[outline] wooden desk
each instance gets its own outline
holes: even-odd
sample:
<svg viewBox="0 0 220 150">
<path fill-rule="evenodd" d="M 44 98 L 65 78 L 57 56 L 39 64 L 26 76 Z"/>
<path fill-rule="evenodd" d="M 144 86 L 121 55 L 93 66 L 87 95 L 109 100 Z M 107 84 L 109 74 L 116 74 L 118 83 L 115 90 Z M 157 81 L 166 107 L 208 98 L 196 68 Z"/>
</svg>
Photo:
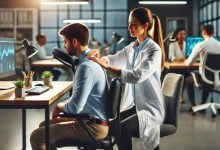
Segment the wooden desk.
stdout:
<svg viewBox="0 0 220 150">
<path fill-rule="evenodd" d="M 50 112 L 50 105 L 54 103 L 56 101 L 67 92 L 71 89 L 73 85 L 71 81 L 59 81 L 57 82 L 53 81 L 53 88 L 52 88 L 48 91 L 39 95 L 27 95 L 23 98 L 15 98 L 14 89 L 4 90 L 0 90 L 0 109 L 22 109 L 22 139 L 23 141 L 22 146 L 22 150 L 26 150 L 26 109 L 45 109 L 45 132 L 46 146 L 46 150 L 50 150 L 50 130 L 49 126 Z M 0 85 L 5 85 L 12 84 L 13 81 L 0 81 Z M 35 81 L 34 80 L 33 85 L 38 83 L 41 81 Z"/>
<path fill-rule="evenodd" d="M 32 62 L 31 66 L 34 67 L 42 68 L 43 67 L 52 67 L 50 68 L 55 67 L 60 67 L 58 68 L 66 67 L 64 64 L 59 61 L 55 59 L 50 59 L 46 60 L 40 60 Z"/>
<path fill-rule="evenodd" d="M 185 64 L 183 63 L 185 62 L 178 62 L 180 63 L 174 62 L 165 62 L 164 67 L 167 69 L 198 69 L 199 65 L 199 63 L 195 63 L 192 65 L 188 66 Z"/>
</svg>

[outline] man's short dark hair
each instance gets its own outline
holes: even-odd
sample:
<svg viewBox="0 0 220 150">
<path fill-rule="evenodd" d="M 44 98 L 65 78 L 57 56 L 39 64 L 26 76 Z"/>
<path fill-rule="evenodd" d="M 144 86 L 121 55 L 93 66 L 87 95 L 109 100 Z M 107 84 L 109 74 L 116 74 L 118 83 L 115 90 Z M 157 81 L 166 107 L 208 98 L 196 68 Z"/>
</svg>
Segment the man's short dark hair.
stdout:
<svg viewBox="0 0 220 150">
<path fill-rule="evenodd" d="M 64 26 L 61 30 L 60 28 L 59 34 L 64 36 L 70 41 L 72 41 L 73 38 L 75 38 L 79 41 L 81 45 L 86 46 L 84 45 L 88 45 L 89 37 L 89 32 L 88 28 L 84 25 L 80 23 L 74 23 Z"/>
<path fill-rule="evenodd" d="M 36 39 L 38 43 L 39 42 L 41 38 L 46 37 L 43 33 L 39 33 L 41 34 L 36 35 Z"/>
<path fill-rule="evenodd" d="M 214 29 L 213 25 L 204 25 L 202 28 L 203 32 L 204 31 L 209 35 L 213 35 L 214 33 Z"/>
</svg>

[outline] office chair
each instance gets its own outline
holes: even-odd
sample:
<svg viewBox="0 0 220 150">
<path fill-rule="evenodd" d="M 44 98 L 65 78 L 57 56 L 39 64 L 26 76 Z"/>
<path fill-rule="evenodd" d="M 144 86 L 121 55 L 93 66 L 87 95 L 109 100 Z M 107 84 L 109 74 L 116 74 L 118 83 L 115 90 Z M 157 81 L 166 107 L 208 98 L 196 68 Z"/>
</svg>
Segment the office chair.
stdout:
<svg viewBox="0 0 220 150">
<path fill-rule="evenodd" d="M 182 91 L 184 78 L 183 75 L 174 73 L 168 73 L 164 78 L 162 85 L 162 91 L 164 99 L 165 107 L 165 118 L 163 123 L 160 127 L 160 137 L 161 137 L 167 136 L 173 134 L 177 131 L 178 123 L 179 104 L 179 99 Z M 155 150 L 159 150 L 159 145 L 154 149 Z M 136 137 L 134 138 L 138 138 L 140 137 Z"/>
<path fill-rule="evenodd" d="M 217 113 L 217 110 L 215 110 L 220 108 L 220 104 L 216 103 L 213 102 L 213 93 L 216 92 L 220 92 L 220 57 L 220 53 L 210 52 L 205 52 L 204 57 L 202 68 L 202 72 L 201 77 L 203 81 L 204 82 L 211 85 L 211 103 L 208 103 L 195 106 L 192 108 L 194 115 L 197 111 L 204 110 L 210 108 L 212 108 L 211 109 L 213 113 L 212 117 L 215 118 Z M 202 88 L 202 85 L 198 82 L 196 77 L 193 78 L 195 82 L 196 84 L 197 82 L 196 86 Z M 193 76 L 196 76 L 195 73 L 192 73 Z"/>
<path fill-rule="evenodd" d="M 164 97 L 165 107 L 165 117 L 164 122 L 160 127 L 160 137 L 162 137 L 174 134 L 177 130 L 178 124 L 179 103 L 179 100 L 183 86 L 183 83 L 184 79 L 183 75 L 172 73 L 168 73 L 165 77 L 162 84 L 162 92 Z M 159 150 L 159 144 L 155 149 L 155 150 Z"/>
<path fill-rule="evenodd" d="M 84 121 L 84 119 L 88 119 L 91 117 L 87 114 L 68 114 L 64 113 L 59 116 L 64 117 L 71 117 L 77 119 L 81 125 L 85 130 L 88 134 L 91 140 L 87 141 L 78 140 L 72 139 L 63 139 L 56 142 L 56 146 L 59 147 L 73 146 L 81 149 L 90 150 L 98 149 L 113 150 L 113 145 L 116 144 L 120 137 L 121 132 L 120 127 L 120 109 L 121 89 L 120 80 L 118 79 L 113 79 L 110 84 L 110 87 L 108 93 L 106 106 L 107 110 L 107 114 L 109 123 L 109 132 L 106 138 L 101 140 L 97 140 Z"/>
</svg>

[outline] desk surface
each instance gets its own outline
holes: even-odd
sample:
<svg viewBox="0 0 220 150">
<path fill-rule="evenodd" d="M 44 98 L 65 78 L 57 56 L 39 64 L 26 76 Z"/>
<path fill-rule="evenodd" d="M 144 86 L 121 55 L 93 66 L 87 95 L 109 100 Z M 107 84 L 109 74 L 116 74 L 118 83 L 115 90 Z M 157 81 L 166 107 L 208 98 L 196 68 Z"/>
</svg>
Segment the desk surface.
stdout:
<svg viewBox="0 0 220 150">
<path fill-rule="evenodd" d="M 53 87 L 48 91 L 39 95 L 27 95 L 23 98 L 15 98 L 15 90 L 14 88 L 7 90 L 0 90 L 0 105 L 23 105 L 21 106 L 28 105 L 28 106 L 35 105 L 50 105 L 53 103 L 68 91 L 73 87 L 73 82 L 71 81 L 53 81 Z M 11 84 L 14 82 L 12 81 L 0 81 L 1 86 L 2 85 L 6 85 Z M 33 84 L 34 85 L 43 81 L 34 81 Z"/>
<path fill-rule="evenodd" d="M 164 67 L 167 69 L 198 69 L 199 65 L 199 63 L 195 63 L 189 66 L 188 66 L 183 62 L 177 62 L 179 63 L 175 62 L 165 62 Z"/>
<path fill-rule="evenodd" d="M 31 66 L 34 67 L 66 67 L 64 64 L 59 61 L 55 59 L 49 59 L 47 60 L 40 60 L 32 62 Z"/>
</svg>

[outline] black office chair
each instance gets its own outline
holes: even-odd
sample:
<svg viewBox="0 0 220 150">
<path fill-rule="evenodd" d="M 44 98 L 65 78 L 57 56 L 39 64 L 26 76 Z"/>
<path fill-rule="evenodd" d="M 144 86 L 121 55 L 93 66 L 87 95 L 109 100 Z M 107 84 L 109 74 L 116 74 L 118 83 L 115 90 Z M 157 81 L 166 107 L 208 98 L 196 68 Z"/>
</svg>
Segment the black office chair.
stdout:
<svg viewBox="0 0 220 150">
<path fill-rule="evenodd" d="M 183 86 L 183 83 L 184 79 L 183 75 L 172 73 L 168 73 L 165 77 L 163 81 L 162 88 L 162 92 L 164 97 L 165 107 L 165 118 L 164 122 L 160 127 L 160 137 L 168 136 L 169 135 L 173 134 L 177 131 L 178 123 L 179 104 L 179 100 Z M 159 144 L 155 149 L 155 150 L 159 150 Z"/>
<path fill-rule="evenodd" d="M 162 92 L 164 97 L 165 109 L 165 117 L 164 122 L 160 127 L 160 137 L 161 137 L 167 136 L 173 134 L 177 131 L 178 123 L 179 104 L 179 99 L 182 91 L 184 78 L 183 75 L 174 73 L 168 73 L 164 78 L 162 85 Z M 155 150 L 159 150 L 159 145 L 154 149 Z M 138 138 L 140 137 L 136 137 L 134 138 Z"/>
<path fill-rule="evenodd" d="M 106 106 L 107 110 L 107 114 L 109 123 L 109 132 L 106 138 L 101 140 L 97 140 L 89 129 L 85 122 L 82 120 L 87 119 L 91 117 L 87 114 L 61 114 L 61 117 L 72 117 L 78 120 L 82 126 L 88 134 L 91 140 L 87 141 L 78 140 L 72 139 L 63 139 L 56 142 L 56 146 L 59 147 L 73 146 L 81 149 L 90 150 L 98 149 L 113 150 L 113 145 L 117 143 L 117 142 L 120 137 L 121 132 L 120 127 L 120 109 L 121 89 L 120 80 L 118 79 L 113 79 L 110 84 L 110 86 L 108 94 Z"/>
<path fill-rule="evenodd" d="M 220 53 L 212 52 L 205 52 L 204 57 L 202 68 L 202 72 L 201 77 L 203 81 L 204 82 L 210 85 L 211 93 L 211 103 L 208 103 L 195 106 L 192 108 L 194 115 L 197 111 L 204 110 L 210 108 L 213 112 L 212 118 L 216 117 L 217 111 L 218 110 L 215 110 L 220 108 L 220 104 L 216 103 L 214 103 L 213 98 L 213 93 L 216 92 L 220 92 L 220 57 Z M 196 84 L 194 84 L 198 87 L 202 88 L 202 85 L 198 82 L 196 77 L 196 73 L 193 72 L 192 75 L 195 77 L 193 78 Z"/>
</svg>

